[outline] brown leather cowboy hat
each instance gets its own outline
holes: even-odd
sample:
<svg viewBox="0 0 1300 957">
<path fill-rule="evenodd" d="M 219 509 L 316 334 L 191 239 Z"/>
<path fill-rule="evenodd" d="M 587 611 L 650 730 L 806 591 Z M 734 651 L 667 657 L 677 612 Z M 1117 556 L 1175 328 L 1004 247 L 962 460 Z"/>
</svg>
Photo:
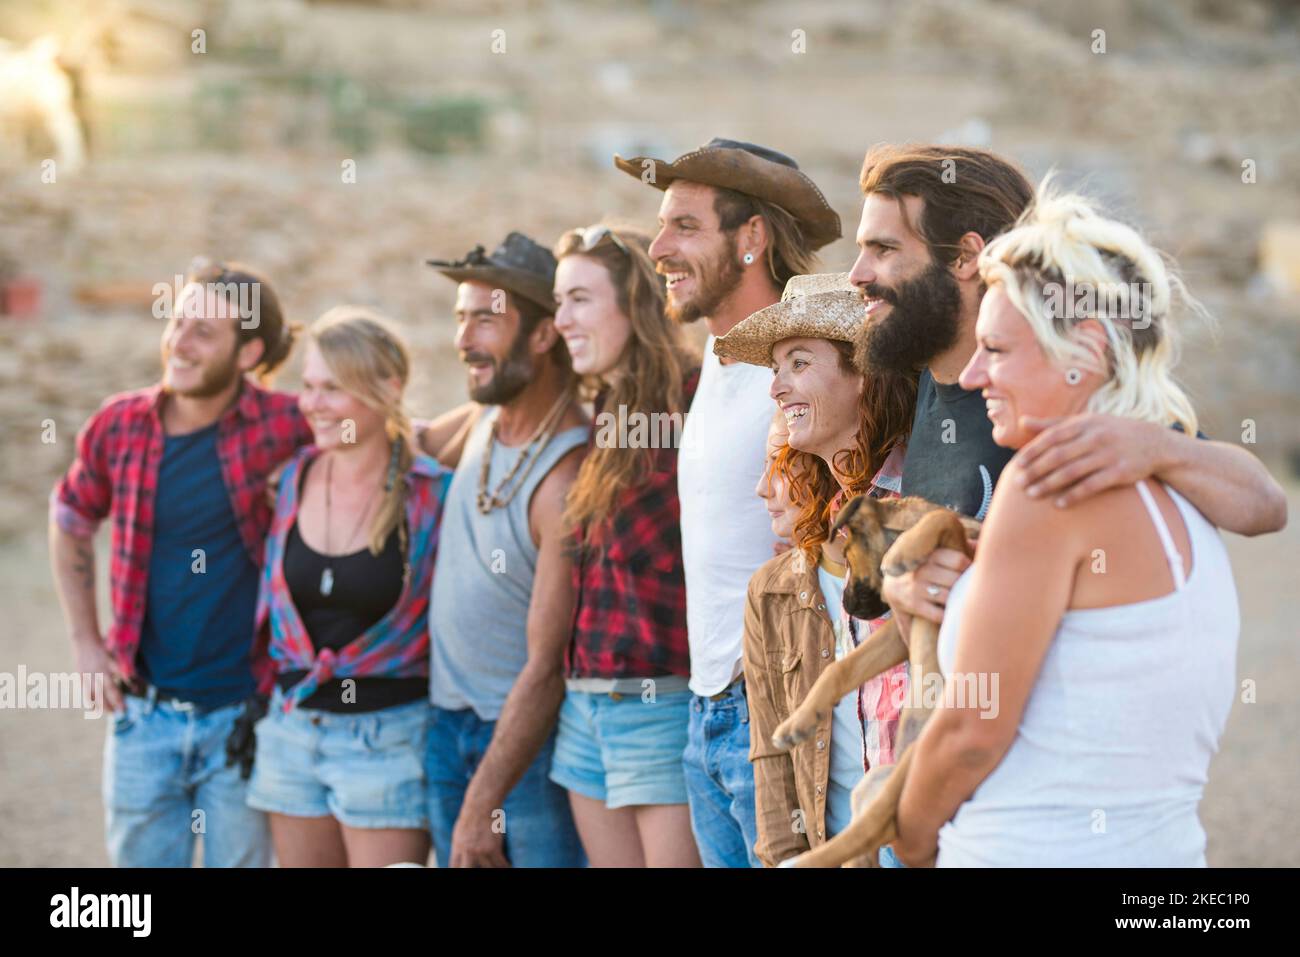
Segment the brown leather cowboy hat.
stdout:
<svg viewBox="0 0 1300 957">
<path fill-rule="evenodd" d="M 556 261 L 551 251 L 519 232 L 511 232 L 491 254 L 487 255 L 482 245 L 478 245 L 461 260 L 449 261 L 430 259 L 425 262 L 455 282 L 479 282 L 520 296 L 546 309 L 548 315 L 555 309 L 553 291 Z"/>
<path fill-rule="evenodd" d="M 617 168 L 661 190 L 677 179 L 681 179 L 733 190 L 779 205 L 802 224 L 811 249 L 819 249 L 843 235 L 840 220 L 819 189 L 790 156 L 759 145 L 715 137 L 703 146 L 670 162 L 647 157 L 623 158 L 616 154 L 613 161 Z"/>
</svg>

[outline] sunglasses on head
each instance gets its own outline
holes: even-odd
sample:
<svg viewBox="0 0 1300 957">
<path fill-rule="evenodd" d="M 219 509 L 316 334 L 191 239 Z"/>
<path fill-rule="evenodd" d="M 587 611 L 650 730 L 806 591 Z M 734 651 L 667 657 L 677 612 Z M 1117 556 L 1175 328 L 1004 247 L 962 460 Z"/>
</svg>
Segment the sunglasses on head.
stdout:
<svg viewBox="0 0 1300 957">
<path fill-rule="evenodd" d="M 586 252 L 591 252 L 606 238 L 610 239 L 615 246 L 625 255 L 630 256 L 630 251 L 626 245 L 610 227 L 602 225 L 595 225 L 575 230 L 582 239 L 581 251 Z"/>
<path fill-rule="evenodd" d="M 187 271 L 190 281 L 205 283 L 228 284 L 237 283 L 244 284 L 258 282 L 255 278 L 237 270 L 231 270 L 223 263 L 204 257 L 197 257 L 191 261 Z"/>
</svg>

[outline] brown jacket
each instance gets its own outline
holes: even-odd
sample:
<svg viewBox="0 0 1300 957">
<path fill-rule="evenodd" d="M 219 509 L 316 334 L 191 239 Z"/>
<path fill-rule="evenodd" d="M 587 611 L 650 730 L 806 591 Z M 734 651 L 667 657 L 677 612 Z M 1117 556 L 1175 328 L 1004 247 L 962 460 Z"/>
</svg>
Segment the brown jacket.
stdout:
<svg viewBox="0 0 1300 957">
<path fill-rule="evenodd" d="M 744 664 L 751 736 L 750 758 L 755 774 L 758 843 L 755 852 L 767 868 L 824 842 L 827 790 L 830 762 L 831 716 L 819 725 L 816 734 L 790 752 L 779 751 L 770 744 L 773 731 L 802 701 L 824 669 L 835 660 L 835 641 L 832 619 L 819 586 L 816 561 L 796 547 L 769 560 L 750 578 L 744 625 Z"/>
</svg>

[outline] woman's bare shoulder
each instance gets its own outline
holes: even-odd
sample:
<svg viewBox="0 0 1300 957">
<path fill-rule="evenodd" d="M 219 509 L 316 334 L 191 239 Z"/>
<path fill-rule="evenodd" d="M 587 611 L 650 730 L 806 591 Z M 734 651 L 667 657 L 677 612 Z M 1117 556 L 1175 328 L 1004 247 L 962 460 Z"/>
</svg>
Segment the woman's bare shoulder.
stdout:
<svg viewBox="0 0 1300 957">
<path fill-rule="evenodd" d="M 1016 458 L 1012 458 L 999 478 L 981 537 L 981 542 L 999 528 L 1014 532 L 1021 545 L 1029 544 L 1025 537 L 1042 542 L 1044 546 L 1068 548 L 1087 539 L 1094 539 L 1097 531 L 1112 526 L 1119 528 L 1129 521 L 1128 500 L 1137 494 L 1133 486 L 1123 486 L 1104 490 L 1067 507 L 1059 507 L 1053 495 L 1030 496 L 1022 480 L 1024 474 Z"/>
</svg>

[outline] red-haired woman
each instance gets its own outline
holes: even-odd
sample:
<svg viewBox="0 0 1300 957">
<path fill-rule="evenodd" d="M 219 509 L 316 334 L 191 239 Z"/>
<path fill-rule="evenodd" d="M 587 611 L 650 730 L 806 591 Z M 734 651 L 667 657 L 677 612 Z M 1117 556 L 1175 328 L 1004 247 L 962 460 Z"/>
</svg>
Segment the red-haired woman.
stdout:
<svg viewBox="0 0 1300 957">
<path fill-rule="evenodd" d="M 843 699 L 815 736 L 787 754 L 771 745 L 772 732 L 801 701 L 826 666 L 847 654 L 868 632 L 868 626 L 845 614 L 842 604 L 846 573 L 841 543 L 827 538 L 834 509 L 857 494 L 895 495 L 915 399 L 915 379 L 897 373 L 865 371 L 854 364 L 853 338 L 861 317 L 861 297 L 842 274 L 793 277 L 780 302 L 748 317 L 715 343 L 718 354 L 774 368 L 772 394 L 779 407 L 769 444 L 769 485 L 760 489 L 779 535 L 789 525 L 795 547 L 765 564 L 751 580 L 745 627 L 745 662 L 751 718 L 751 759 L 755 766 L 760 858 L 770 867 L 819 844 L 845 828 L 851 819 L 850 794 L 869 767 L 894 763 L 893 743 L 905 689 L 906 664 L 897 666 Z M 892 850 L 882 851 L 881 863 L 894 864 Z"/>
</svg>

